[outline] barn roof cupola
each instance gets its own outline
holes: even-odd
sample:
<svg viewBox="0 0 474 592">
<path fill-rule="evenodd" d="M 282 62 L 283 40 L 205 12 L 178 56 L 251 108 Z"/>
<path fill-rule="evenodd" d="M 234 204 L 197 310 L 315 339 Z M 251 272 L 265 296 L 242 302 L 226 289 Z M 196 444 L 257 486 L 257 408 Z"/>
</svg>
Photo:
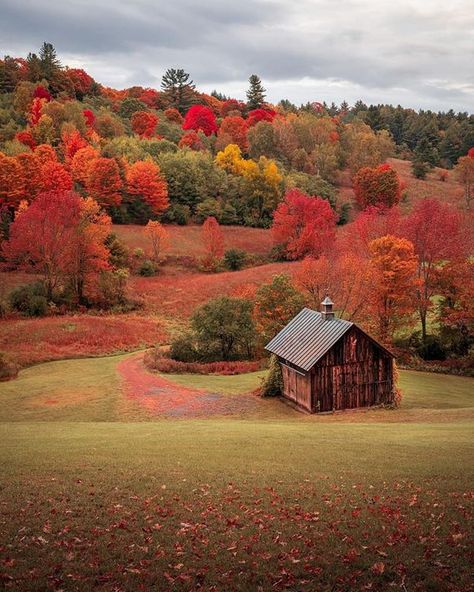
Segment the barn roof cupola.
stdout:
<svg viewBox="0 0 474 592">
<path fill-rule="evenodd" d="M 325 321 L 329 321 L 334 320 L 335 316 L 333 309 L 333 303 L 329 297 L 327 295 L 321 304 L 321 311 L 322 319 Z"/>
</svg>

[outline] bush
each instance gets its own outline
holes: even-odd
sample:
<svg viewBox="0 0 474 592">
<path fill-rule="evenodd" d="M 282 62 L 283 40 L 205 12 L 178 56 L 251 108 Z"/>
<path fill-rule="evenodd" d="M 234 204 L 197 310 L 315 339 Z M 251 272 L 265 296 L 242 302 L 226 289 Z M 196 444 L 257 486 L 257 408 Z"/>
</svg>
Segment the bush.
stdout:
<svg viewBox="0 0 474 592">
<path fill-rule="evenodd" d="M 169 354 L 172 359 L 183 363 L 195 362 L 200 358 L 194 343 L 194 336 L 189 333 L 185 333 L 173 339 Z"/>
<path fill-rule="evenodd" d="M 101 273 L 99 283 L 99 292 L 100 290 L 99 304 L 104 308 L 111 308 L 118 305 L 123 305 L 127 304 L 126 290 L 129 273 L 127 269 L 118 269 L 111 271 L 105 271 Z"/>
<path fill-rule="evenodd" d="M 206 375 L 210 374 L 223 375 L 233 375 L 257 371 L 262 368 L 262 361 L 239 361 L 203 363 L 178 361 L 170 358 L 162 356 L 158 349 L 154 351 L 146 354 L 145 359 L 145 365 L 150 369 L 165 373 L 171 373 L 178 374 L 185 373 Z"/>
<path fill-rule="evenodd" d="M 221 213 L 221 204 L 217 199 L 209 198 L 202 202 L 197 205 L 195 218 L 197 223 L 202 223 L 209 217 L 213 217 L 219 220 Z"/>
<path fill-rule="evenodd" d="M 266 378 L 263 382 L 261 391 L 261 395 L 266 397 L 275 396 L 280 396 L 283 391 L 283 380 L 281 368 L 278 358 L 273 354 L 270 358 L 269 372 Z"/>
<path fill-rule="evenodd" d="M 337 223 L 338 226 L 342 226 L 348 223 L 350 218 L 351 206 L 350 202 L 346 202 L 341 205 L 339 212 L 339 217 Z"/>
<path fill-rule="evenodd" d="M 155 264 L 150 260 L 148 259 L 143 261 L 139 269 L 139 274 L 142 276 L 146 277 L 150 277 L 155 275 L 156 271 Z"/>
<path fill-rule="evenodd" d="M 191 213 L 190 214 L 190 209 L 188 206 L 174 203 L 172 203 L 163 215 L 162 218 L 162 222 L 167 222 L 172 224 L 183 225 L 187 225 L 189 221 Z"/>
<path fill-rule="evenodd" d="M 6 381 L 11 380 L 17 377 L 18 373 L 18 366 L 11 361 L 7 356 L 7 355 L 0 351 L 0 381 Z"/>
<path fill-rule="evenodd" d="M 104 244 L 108 248 L 110 252 L 109 259 L 110 264 L 114 267 L 125 268 L 128 264 L 128 250 L 125 244 L 119 239 L 115 233 L 110 233 L 107 237 Z"/>
<path fill-rule="evenodd" d="M 197 309 L 192 316 L 191 321 L 200 358 L 206 361 L 222 361 L 250 359 L 254 354 L 256 329 L 252 314 L 252 305 L 249 301 L 239 298 L 223 296 L 212 299 Z"/>
<path fill-rule="evenodd" d="M 423 360 L 427 361 L 434 360 L 445 360 L 447 356 L 447 352 L 446 348 L 438 336 L 431 335 L 427 335 L 425 342 L 422 341 L 420 332 L 419 331 L 412 334 L 408 342 L 409 347 Z"/>
<path fill-rule="evenodd" d="M 412 163 L 412 173 L 415 178 L 420 179 L 425 179 L 430 167 L 429 166 L 426 162 L 420 161 L 415 159 Z"/>
<path fill-rule="evenodd" d="M 9 294 L 9 300 L 11 308 L 27 316 L 34 317 L 40 317 L 46 315 L 48 311 L 48 303 L 44 286 L 41 282 L 35 282 L 35 283 L 17 287 Z"/>
<path fill-rule="evenodd" d="M 234 271 L 241 269 L 245 263 L 246 259 L 246 255 L 245 251 L 238 249 L 228 249 L 224 254 L 224 264 L 227 269 Z"/>
</svg>

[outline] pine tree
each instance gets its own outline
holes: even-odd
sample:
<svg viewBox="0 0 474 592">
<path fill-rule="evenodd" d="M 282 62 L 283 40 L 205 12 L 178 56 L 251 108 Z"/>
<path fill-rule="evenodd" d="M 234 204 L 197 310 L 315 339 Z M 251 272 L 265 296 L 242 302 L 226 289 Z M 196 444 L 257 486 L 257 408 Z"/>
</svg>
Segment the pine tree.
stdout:
<svg viewBox="0 0 474 592">
<path fill-rule="evenodd" d="M 42 74 L 45 79 L 49 81 L 53 80 L 58 73 L 62 68 L 61 63 L 58 58 L 54 46 L 50 43 L 44 42 L 41 48 L 39 53 L 39 57 L 41 65 Z"/>
<path fill-rule="evenodd" d="M 28 71 L 28 80 L 31 82 L 37 82 L 41 81 L 43 77 L 42 74 L 42 68 L 41 61 L 37 54 L 33 53 L 29 53 L 27 57 Z"/>
<path fill-rule="evenodd" d="M 185 114 L 189 107 L 193 104 L 195 95 L 195 86 L 192 80 L 190 80 L 190 75 L 182 69 L 168 69 L 163 76 L 161 85 L 169 106 L 178 109 L 181 114 Z"/>
<path fill-rule="evenodd" d="M 250 86 L 246 94 L 247 98 L 247 105 L 249 110 L 259 109 L 265 105 L 265 94 L 266 90 L 263 86 L 260 79 L 257 75 L 254 74 L 250 76 L 249 81 Z"/>
</svg>

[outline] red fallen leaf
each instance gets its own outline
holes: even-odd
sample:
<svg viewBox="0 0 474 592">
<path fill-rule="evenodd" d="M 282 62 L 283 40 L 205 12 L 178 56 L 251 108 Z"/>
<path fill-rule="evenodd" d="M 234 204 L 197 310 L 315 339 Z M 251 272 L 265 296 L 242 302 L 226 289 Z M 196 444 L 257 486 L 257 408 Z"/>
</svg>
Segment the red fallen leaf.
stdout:
<svg viewBox="0 0 474 592">
<path fill-rule="evenodd" d="M 343 558 L 343 562 L 346 563 L 352 563 L 360 554 L 357 549 L 353 548 L 351 548 Z"/>
<path fill-rule="evenodd" d="M 12 567 L 15 563 L 15 559 L 9 558 L 7 558 L 2 561 L 4 562 L 2 562 L 5 567 Z"/>
<path fill-rule="evenodd" d="M 371 570 L 374 574 L 380 575 L 384 573 L 385 569 L 385 564 L 382 562 L 377 562 L 372 565 Z"/>
</svg>

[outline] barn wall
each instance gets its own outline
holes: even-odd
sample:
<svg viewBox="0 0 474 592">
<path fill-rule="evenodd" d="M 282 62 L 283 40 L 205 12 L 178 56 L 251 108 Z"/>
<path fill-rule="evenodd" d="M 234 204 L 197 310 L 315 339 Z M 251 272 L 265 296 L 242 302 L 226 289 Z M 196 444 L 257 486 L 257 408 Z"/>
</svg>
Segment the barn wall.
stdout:
<svg viewBox="0 0 474 592">
<path fill-rule="evenodd" d="M 312 411 L 328 411 L 372 406 L 392 402 L 393 368 L 393 360 L 386 352 L 356 327 L 352 327 L 315 366 L 312 371 Z"/>
<path fill-rule="evenodd" d="M 310 411 L 312 410 L 311 382 L 311 374 L 307 373 L 304 375 L 284 363 L 281 363 L 283 382 L 283 395 L 301 407 Z"/>
</svg>

